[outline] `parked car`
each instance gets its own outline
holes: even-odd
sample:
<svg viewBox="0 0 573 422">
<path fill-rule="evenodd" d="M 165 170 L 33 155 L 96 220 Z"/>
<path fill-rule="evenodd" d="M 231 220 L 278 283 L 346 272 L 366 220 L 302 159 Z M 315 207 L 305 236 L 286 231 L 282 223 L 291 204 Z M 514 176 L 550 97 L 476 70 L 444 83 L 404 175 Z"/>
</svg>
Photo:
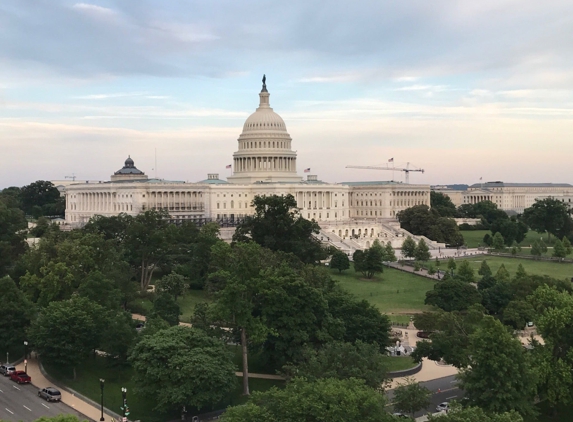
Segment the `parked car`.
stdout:
<svg viewBox="0 0 573 422">
<path fill-rule="evenodd" d="M 61 395 L 60 391 L 53 387 L 48 387 L 42 389 L 38 391 L 38 396 L 45 399 L 45 400 L 49 402 L 52 401 L 60 401 L 61 399 Z"/>
<path fill-rule="evenodd" d="M 23 371 L 15 371 L 10 374 L 10 379 L 20 384 L 23 383 L 30 383 L 32 378 Z"/>
<path fill-rule="evenodd" d="M 449 403 L 447 402 L 442 402 L 444 403 L 440 403 L 436 408 L 436 411 L 439 412 L 448 412 L 449 410 Z"/>
<path fill-rule="evenodd" d="M 17 369 L 13 366 L 9 365 L 1 365 L 0 368 L 0 374 L 5 375 L 3 376 L 8 376 Z"/>
<path fill-rule="evenodd" d="M 396 412 L 392 414 L 394 416 L 401 419 L 412 419 L 409 416 L 403 413 L 399 412 Z"/>
</svg>

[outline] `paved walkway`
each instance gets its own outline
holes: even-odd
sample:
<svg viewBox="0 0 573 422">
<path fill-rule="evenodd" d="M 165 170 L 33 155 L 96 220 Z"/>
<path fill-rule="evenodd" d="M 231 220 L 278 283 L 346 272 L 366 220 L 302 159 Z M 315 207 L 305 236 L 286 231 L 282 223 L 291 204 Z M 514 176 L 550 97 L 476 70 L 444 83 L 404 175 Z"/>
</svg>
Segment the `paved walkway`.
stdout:
<svg viewBox="0 0 573 422">
<path fill-rule="evenodd" d="M 80 399 L 73 394 L 66 391 L 62 388 L 52 383 L 47 379 L 44 376 L 40 370 L 38 361 L 36 357 L 28 359 L 27 368 L 27 372 L 32 379 L 32 384 L 40 389 L 45 387 L 54 386 L 60 389 L 62 396 L 62 402 L 84 415 L 91 420 L 95 421 L 99 421 L 101 416 L 101 410 Z M 111 421 L 112 417 L 104 412 L 105 421 Z M 16 366 L 18 370 L 24 370 L 24 362 Z"/>
</svg>

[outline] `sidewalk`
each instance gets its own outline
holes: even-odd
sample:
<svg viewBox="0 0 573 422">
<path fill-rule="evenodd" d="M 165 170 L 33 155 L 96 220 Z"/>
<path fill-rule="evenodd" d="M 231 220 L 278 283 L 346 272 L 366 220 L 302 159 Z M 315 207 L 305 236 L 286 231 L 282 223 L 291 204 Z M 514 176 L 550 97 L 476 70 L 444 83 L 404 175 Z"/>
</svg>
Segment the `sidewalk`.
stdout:
<svg viewBox="0 0 573 422">
<path fill-rule="evenodd" d="M 99 421 L 101 416 L 101 410 L 80 399 L 73 394 L 67 391 L 62 387 L 54 384 L 44 377 L 40 369 L 38 359 L 34 356 L 28 360 L 27 367 L 27 372 L 32 379 L 32 385 L 36 386 L 38 389 L 52 386 L 58 388 L 61 392 L 62 398 L 62 402 L 79 412 L 92 421 Z M 111 421 L 112 416 L 107 414 L 104 408 L 104 415 L 105 421 Z M 16 366 L 18 370 L 24 370 L 24 362 Z"/>
</svg>

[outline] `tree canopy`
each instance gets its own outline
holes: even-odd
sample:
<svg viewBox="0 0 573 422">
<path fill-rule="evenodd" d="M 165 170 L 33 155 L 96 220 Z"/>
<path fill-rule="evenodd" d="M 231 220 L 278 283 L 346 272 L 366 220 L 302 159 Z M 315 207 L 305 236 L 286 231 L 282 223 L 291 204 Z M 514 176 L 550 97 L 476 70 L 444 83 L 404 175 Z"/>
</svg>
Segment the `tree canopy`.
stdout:
<svg viewBox="0 0 573 422">
<path fill-rule="evenodd" d="M 228 408 L 222 418 L 223 422 L 248 422 L 257 421 L 280 422 L 304 421 L 309 422 L 329 422 L 333 421 L 344 422 L 387 422 L 394 421 L 394 417 L 385 411 L 384 407 L 386 403 L 384 395 L 365 385 L 363 381 L 355 379 L 340 380 L 331 378 L 321 379 L 313 382 L 309 382 L 303 378 L 296 378 L 283 389 L 273 388 L 264 392 L 255 392 L 247 404 Z"/>
<path fill-rule="evenodd" d="M 325 259 L 327 255 L 319 240 L 314 237 L 320 230 L 319 224 L 312 220 L 306 220 L 298 211 L 296 199 L 290 194 L 285 196 L 272 195 L 268 196 L 257 196 L 253 199 L 254 215 L 248 216 L 238 225 L 233 238 L 233 242 L 244 242 L 253 241 L 264 247 L 274 251 L 280 251 L 293 254 L 306 263 L 317 263 L 321 260 Z"/>
<path fill-rule="evenodd" d="M 135 371 L 134 380 L 137 390 L 154 400 L 157 409 L 167 410 L 174 406 L 179 408 L 188 405 L 200 408 L 218 403 L 237 385 L 235 366 L 232 362 L 232 355 L 223 342 L 209 336 L 200 330 L 181 326 L 176 326 L 142 338 L 135 346 L 129 358 Z"/>
<path fill-rule="evenodd" d="M 557 199 L 551 198 L 537 199 L 531 207 L 525 209 L 523 213 L 523 220 L 530 228 L 540 233 L 546 232 L 560 238 L 571 233 L 573 229 L 573 222 L 570 216 L 568 208 L 566 204 Z"/>
</svg>

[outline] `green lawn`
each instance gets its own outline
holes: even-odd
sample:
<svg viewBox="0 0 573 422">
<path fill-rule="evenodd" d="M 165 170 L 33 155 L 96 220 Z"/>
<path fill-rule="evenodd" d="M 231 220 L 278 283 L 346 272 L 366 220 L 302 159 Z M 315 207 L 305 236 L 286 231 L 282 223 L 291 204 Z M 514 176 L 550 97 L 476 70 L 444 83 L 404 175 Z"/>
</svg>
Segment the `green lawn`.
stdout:
<svg viewBox="0 0 573 422">
<path fill-rule="evenodd" d="M 380 311 L 389 315 L 390 319 L 397 322 L 408 322 L 408 315 L 432 309 L 428 306 L 424 305 L 425 293 L 433 288 L 434 282 L 427 278 L 390 268 L 385 268 L 383 273 L 376 275 L 372 280 L 364 279 L 361 273 L 356 273 L 352 268 L 339 274 L 337 270 L 331 270 L 331 277 L 340 282 L 340 285 L 361 299 L 365 299 L 377 306 Z"/>
<path fill-rule="evenodd" d="M 510 274 L 514 275 L 519 264 L 521 263 L 527 273 L 539 275 L 547 275 L 554 278 L 570 280 L 573 275 L 573 264 L 569 263 L 563 263 L 544 261 L 539 261 L 524 259 L 506 257 L 484 256 L 486 257 L 476 256 L 473 257 L 461 258 L 456 261 L 468 260 L 477 273 L 482 261 L 485 259 L 494 274 L 503 263 Z M 443 262 L 440 268 L 446 268 L 447 263 Z"/>
<path fill-rule="evenodd" d="M 194 310 L 196 304 L 204 302 L 210 302 L 206 292 L 202 290 L 187 290 L 184 295 L 178 298 L 177 303 L 179 304 L 181 312 L 180 318 L 179 318 L 181 322 L 189 322 Z"/>
<path fill-rule="evenodd" d="M 384 360 L 387 366 L 389 372 L 404 370 L 412 368 L 418 364 L 413 361 L 411 357 L 407 356 L 408 357 L 400 357 L 384 356 Z"/>
<path fill-rule="evenodd" d="M 469 230 L 470 231 L 461 231 L 465 241 L 466 245 L 470 248 L 475 248 L 479 246 L 484 246 L 483 241 L 483 237 L 487 234 L 491 235 L 491 231 L 487 230 L 477 230 L 473 231 Z M 527 234 L 525 239 L 521 243 L 522 246 L 528 246 L 537 240 L 543 239 L 547 243 L 547 234 L 540 234 L 534 231 L 529 231 Z"/>
<path fill-rule="evenodd" d="M 153 401 L 139 395 L 134 391 L 134 384 L 131 379 L 134 371 L 129 367 L 122 369 L 108 366 L 104 358 L 92 358 L 77 367 L 77 380 L 72 380 L 72 369 L 44 364 L 45 368 L 48 373 L 59 381 L 82 394 L 99 403 L 100 397 L 100 389 L 99 378 L 105 379 L 104 401 L 107 408 L 117 413 L 121 413 L 121 387 L 127 388 L 127 397 L 130 410 L 130 420 L 140 420 L 144 422 L 160 422 L 178 418 L 180 409 L 175 409 L 171 412 L 161 413 L 153 410 L 154 405 Z M 248 398 L 242 395 L 242 377 L 237 377 L 237 387 L 228 398 L 211 409 L 203 408 L 200 413 L 208 412 L 210 410 L 222 409 L 230 405 L 245 403 Z M 256 379 L 249 379 L 250 391 L 265 391 L 274 386 L 283 387 L 284 381 Z M 189 415 L 197 414 L 197 412 L 190 409 Z"/>
</svg>

